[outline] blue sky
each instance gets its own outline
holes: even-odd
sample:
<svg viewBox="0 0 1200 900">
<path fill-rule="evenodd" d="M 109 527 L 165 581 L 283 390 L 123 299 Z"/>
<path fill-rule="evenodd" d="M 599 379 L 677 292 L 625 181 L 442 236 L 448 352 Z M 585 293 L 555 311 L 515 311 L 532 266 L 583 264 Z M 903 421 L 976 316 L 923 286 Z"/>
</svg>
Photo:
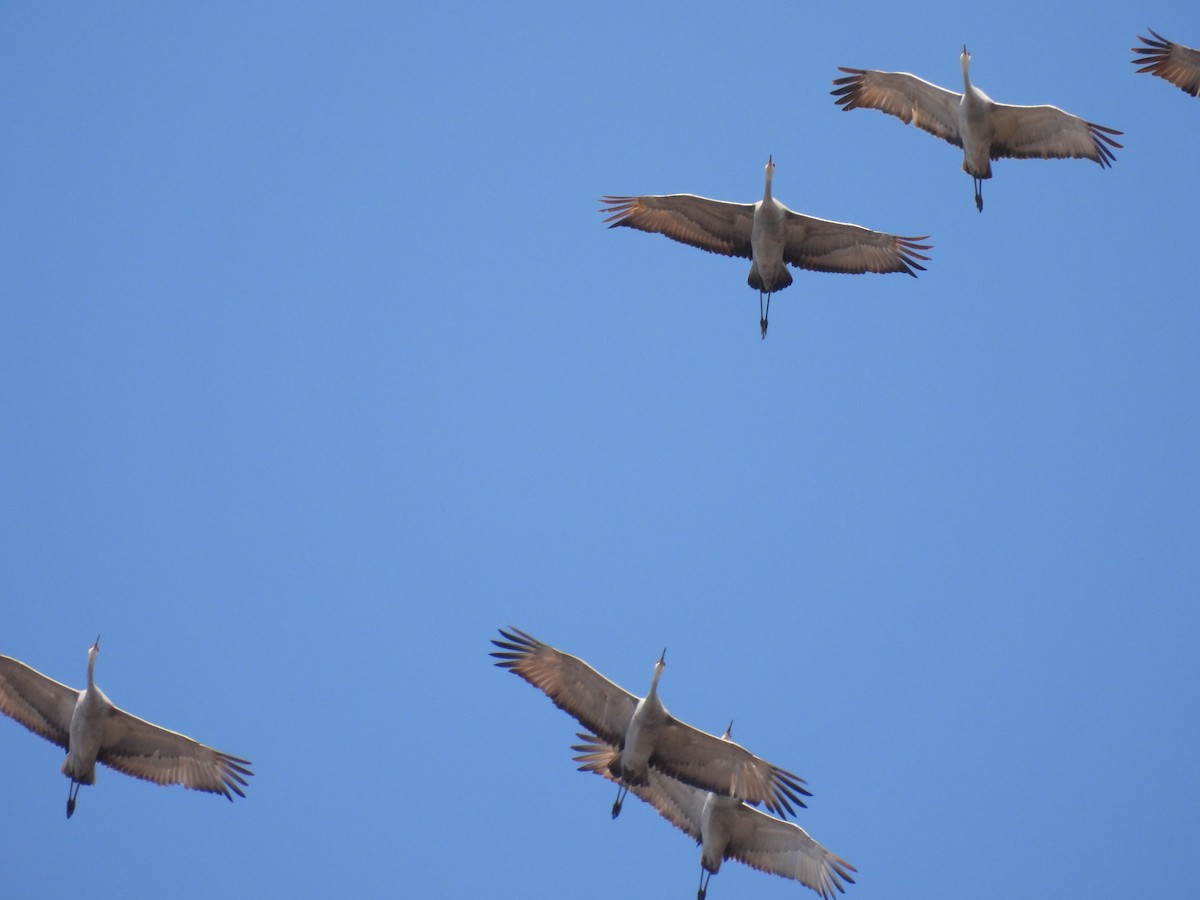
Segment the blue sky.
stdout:
<svg viewBox="0 0 1200 900">
<path fill-rule="evenodd" d="M 83 684 L 88 644 L 103 634 L 97 680 L 119 706 L 256 763 L 248 797 L 235 804 L 102 771 L 68 823 L 60 751 L 10 721 L 0 722 L 7 837 L 0 854 L 6 884 L 19 894 L 56 893 L 329 896 L 693 896 L 700 851 L 640 803 L 610 821 L 611 788 L 570 763 L 574 723 L 529 686 L 491 666 L 489 639 L 510 623 L 584 659 L 640 695 L 665 644 L 664 702 L 678 716 L 718 734 L 731 718 L 739 742 L 808 779 L 814 795 L 799 824 L 859 869 L 856 898 L 1188 895 L 1200 879 L 1197 763 L 1200 321 L 1195 276 L 1198 101 L 1128 64 L 1139 32 L 1200 46 L 1195 5 L 908 4 L 868 3 L 833 13 L 798 4 L 398 4 L 6 5 L 0 15 L 1 146 L 0 303 L 0 649 L 73 686 Z M 761 342 L 747 265 L 626 229 L 603 228 L 600 195 L 687 192 L 743 202 L 759 198 L 767 154 L 775 155 L 775 195 L 797 211 L 901 234 L 932 234 L 932 260 L 920 278 L 803 273 L 773 301 L 769 338 Z M 876 111 L 840 112 L 829 93 L 837 65 L 904 70 L 955 89 L 965 42 L 975 82 L 1000 102 L 1051 104 L 1126 133 L 1111 171 L 1085 161 L 999 161 L 977 214 L 958 150 Z M 800 886 L 729 863 L 711 885 L 712 900 L 812 896 Z"/>
</svg>

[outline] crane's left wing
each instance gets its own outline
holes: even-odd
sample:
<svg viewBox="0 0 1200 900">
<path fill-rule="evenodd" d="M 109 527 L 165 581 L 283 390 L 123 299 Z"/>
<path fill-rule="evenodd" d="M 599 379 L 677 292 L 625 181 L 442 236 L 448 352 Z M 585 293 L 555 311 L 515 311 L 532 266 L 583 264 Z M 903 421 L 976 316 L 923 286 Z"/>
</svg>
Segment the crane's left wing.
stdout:
<svg viewBox="0 0 1200 900">
<path fill-rule="evenodd" d="M 606 196 L 600 199 L 606 206 L 600 212 L 612 214 L 604 220 L 611 223 L 610 228 L 625 226 L 652 233 L 660 233 L 676 241 L 718 254 L 746 258 L 752 258 L 751 237 L 755 204 L 741 204 L 715 200 L 690 194 L 631 196 Z"/>
<path fill-rule="evenodd" d="M 806 805 L 800 795 L 810 796 L 803 779 L 756 756 L 735 742 L 705 732 L 669 716 L 659 735 L 648 764 L 664 773 L 700 789 L 738 798 L 754 804 L 761 804 L 779 816 L 794 815 L 793 803 L 801 807 Z"/>
<path fill-rule="evenodd" d="M 845 111 L 861 108 L 873 108 L 897 117 L 906 124 L 910 123 L 958 147 L 963 146 L 959 126 L 959 109 L 961 95 L 907 73 L 839 67 L 839 71 L 849 74 L 832 82 L 837 88 L 830 93 L 836 97 L 835 103 Z"/>
<path fill-rule="evenodd" d="M 994 134 L 990 154 L 991 159 L 1010 158 L 1084 158 L 1093 160 L 1103 167 L 1110 167 L 1115 158 L 1111 148 L 1123 148 L 1109 135 L 1122 135 L 1121 131 L 1094 124 L 1050 105 L 1034 106 L 1020 106 L 995 103 L 992 108 L 992 119 Z"/>
<path fill-rule="evenodd" d="M 514 627 L 500 630 L 502 640 L 493 639 L 492 643 L 500 649 L 489 654 L 498 660 L 495 665 L 509 670 L 546 694 L 554 704 L 592 731 L 612 743 L 617 743 L 622 739 L 637 706 L 638 698 L 611 681 L 581 659 L 561 651 Z"/>
<path fill-rule="evenodd" d="M 793 266 L 818 271 L 848 273 L 906 273 L 915 277 L 914 269 L 925 270 L 918 260 L 928 261 L 929 257 L 919 252 L 931 249 L 932 245 L 923 243 L 929 236 L 903 237 L 871 230 L 857 225 L 820 219 L 789 211 L 786 220 L 786 240 L 783 252 L 785 261 Z"/>
<path fill-rule="evenodd" d="M 44 675 L 26 664 L 6 656 L 0 656 L 0 711 L 14 719 L 36 734 L 66 749 L 68 745 L 70 721 L 79 692 Z"/>
<path fill-rule="evenodd" d="M 1167 40 L 1148 28 L 1154 40 L 1139 35 L 1139 39 L 1147 46 L 1130 48 L 1139 55 L 1130 62 L 1141 67 L 1136 72 L 1152 74 L 1165 80 L 1193 96 L 1200 96 L 1200 51 Z"/>
<path fill-rule="evenodd" d="M 105 735 L 98 761 L 120 772 L 162 785 L 180 784 L 186 788 L 220 794 L 232 801 L 232 794 L 245 797 L 241 787 L 247 786 L 246 778 L 253 775 L 250 761 L 223 753 L 181 734 L 150 723 L 115 707 L 105 723 Z"/>
<path fill-rule="evenodd" d="M 834 897 L 834 890 L 844 893 L 843 883 L 856 883 L 849 873 L 857 870 L 854 866 L 829 851 L 809 836 L 806 831 L 793 823 L 774 818 L 743 804 L 737 809 L 733 819 L 733 829 L 725 855 L 759 870 L 799 881 L 828 900 Z"/>
</svg>

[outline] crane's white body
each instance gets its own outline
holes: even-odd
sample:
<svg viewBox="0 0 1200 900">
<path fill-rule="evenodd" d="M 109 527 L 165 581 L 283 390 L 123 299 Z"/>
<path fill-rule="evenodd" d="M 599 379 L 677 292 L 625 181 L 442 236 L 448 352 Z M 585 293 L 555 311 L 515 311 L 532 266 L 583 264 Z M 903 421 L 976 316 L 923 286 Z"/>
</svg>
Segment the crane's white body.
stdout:
<svg viewBox="0 0 1200 900">
<path fill-rule="evenodd" d="M 658 681 L 665 666 L 665 650 L 663 656 L 656 664 L 651 685 L 647 695 L 639 700 L 627 728 L 624 741 L 615 763 L 615 770 L 623 780 L 635 783 L 645 783 L 649 769 L 649 760 L 658 742 L 659 737 L 670 716 L 657 694 Z"/>
<path fill-rule="evenodd" d="M 787 208 L 772 196 L 772 182 L 775 165 L 770 157 L 766 167 L 764 197 L 754 207 L 751 235 L 752 261 L 748 281 L 751 287 L 767 295 L 790 285 L 793 279 L 785 263 L 785 249 L 787 238 L 786 224 Z"/>
</svg>

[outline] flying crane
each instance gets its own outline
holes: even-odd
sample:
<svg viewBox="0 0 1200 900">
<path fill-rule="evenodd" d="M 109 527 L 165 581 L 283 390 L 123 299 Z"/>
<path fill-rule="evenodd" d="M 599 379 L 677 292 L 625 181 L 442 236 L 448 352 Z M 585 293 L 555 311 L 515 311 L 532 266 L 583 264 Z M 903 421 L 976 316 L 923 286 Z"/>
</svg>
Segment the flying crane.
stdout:
<svg viewBox="0 0 1200 900">
<path fill-rule="evenodd" d="M 797 825 L 768 815 L 735 798 L 711 793 L 681 782 L 652 769 L 645 783 L 628 788 L 673 824 L 701 844 L 701 873 L 697 900 L 705 900 L 709 881 L 725 859 L 735 859 L 756 869 L 798 881 L 829 900 L 834 896 L 834 890 L 844 893 L 843 883 L 854 883 L 855 867 L 823 847 Z M 589 734 L 576 733 L 583 743 L 571 748 L 582 755 L 575 757 L 581 771 L 591 771 L 612 781 L 611 762 L 619 750 L 602 739 Z M 729 740 L 731 725 L 721 739 Z"/>
<path fill-rule="evenodd" d="M 960 57 L 964 91 L 961 95 L 906 73 L 839 67 L 847 76 L 833 80 L 835 103 L 847 111 L 862 107 L 881 110 L 963 149 L 963 170 L 973 177 L 977 210 L 982 211 L 981 181 L 992 177 L 991 160 L 1002 158 L 1087 158 L 1106 168 L 1115 160 L 1111 148 L 1122 148 L 1110 135 L 1121 135 L 1119 131 L 1092 123 L 1052 106 L 1020 106 L 997 103 L 969 81 L 970 55 L 965 45 Z"/>
<path fill-rule="evenodd" d="M 619 790 L 611 812 L 614 818 L 619 814 L 626 791 L 632 786 L 647 784 L 649 770 L 656 769 L 679 780 L 714 793 L 736 797 L 753 804 L 762 804 L 777 815 L 794 815 L 793 803 L 803 807 L 802 795 L 810 795 L 802 779 L 759 758 L 741 746 L 695 728 L 671 716 L 657 696 L 657 686 L 665 665 L 665 651 L 655 664 L 650 690 L 640 699 L 607 679 L 584 661 L 556 649 L 515 628 L 500 630 L 501 640 L 491 640 L 500 649 L 491 653 L 497 666 L 508 669 L 545 693 L 556 705 L 617 749 L 609 761 L 609 770 Z"/>
<path fill-rule="evenodd" d="M 929 237 L 899 237 L 850 224 L 820 219 L 793 212 L 772 196 L 773 157 L 766 164 L 763 200 L 753 203 L 733 203 L 687 194 L 636 196 L 606 196 L 601 198 L 610 228 L 625 226 L 647 232 L 660 233 L 673 240 L 721 255 L 752 259 L 747 283 L 759 292 L 761 337 L 767 336 L 770 295 L 789 286 L 794 281 L 787 265 L 809 270 L 838 273 L 905 273 L 915 277 L 914 269 L 925 270 L 917 261 L 930 259 L 919 252 L 932 247 L 921 243 Z"/>
<path fill-rule="evenodd" d="M 181 784 L 186 788 L 220 794 L 232 801 L 232 793 L 244 797 L 245 778 L 252 776 L 249 761 L 217 751 L 181 734 L 163 728 L 125 712 L 113 704 L 94 682 L 94 669 L 99 650 L 99 636 L 88 652 L 87 687 L 83 690 L 72 689 L 7 656 L 0 656 L 0 710 L 38 735 L 68 750 L 60 771 L 71 779 L 67 803 L 67 818 L 74 813 L 79 786 L 95 784 L 95 766 L 97 761 L 126 774 L 162 785 Z"/>
</svg>

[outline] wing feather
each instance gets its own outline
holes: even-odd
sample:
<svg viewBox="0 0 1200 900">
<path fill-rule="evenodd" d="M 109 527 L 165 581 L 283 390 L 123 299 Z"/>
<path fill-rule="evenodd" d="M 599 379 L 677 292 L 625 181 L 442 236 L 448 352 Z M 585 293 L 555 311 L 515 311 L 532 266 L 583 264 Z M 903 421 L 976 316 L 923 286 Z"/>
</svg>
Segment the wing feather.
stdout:
<svg viewBox="0 0 1200 900">
<path fill-rule="evenodd" d="M 798 881 L 830 900 L 835 890 L 844 894 L 844 883 L 856 883 L 849 873 L 857 871 L 854 866 L 829 851 L 813 839 L 799 825 L 774 818 L 743 804 L 730 809 L 732 816 L 732 834 L 725 855 L 760 870 Z"/>
<path fill-rule="evenodd" d="M 848 273 L 906 273 L 915 277 L 914 269 L 925 270 L 918 260 L 928 261 L 929 257 L 918 251 L 930 250 L 933 245 L 920 243 L 929 236 L 903 237 L 874 231 L 857 225 L 820 219 L 789 211 L 786 221 L 787 238 L 784 250 L 784 260 L 794 266 L 818 271 Z"/>
<path fill-rule="evenodd" d="M 931 83 L 908 73 L 875 71 L 843 67 L 837 67 L 848 75 L 834 80 L 833 84 L 838 87 L 830 93 L 836 97 L 835 103 L 847 111 L 858 108 L 873 108 L 900 118 L 906 124 L 912 124 L 958 147 L 962 146 L 958 115 L 961 95 Z"/>
<path fill-rule="evenodd" d="M 36 734 L 66 749 L 68 745 L 70 721 L 79 692 L 48 677 L 19 661 L 6 656 L 0 656 L 0 710 Z"/>
<path fill-rule="evenodd" d="M 623 736 L 636 708 L 638 698 L 611 682 L 585 662 L 539 641 L 520 629 L 499 630 L 503 640 L 491 640 L 500 650 L 489 654 L 497 659 L 496 666 L 508 669 L 545 693 L 555 705 L 575 718 L 584 726 L 614 744 L 618 744 Z"/>
<path fill-rule="evenodd" d="M 724 795 L 737 797 L 750 803 L 763 805 L 780 816 L 795 815 L 793 804 L 804 807 L 802 796 L 810 796 L 803 779 L 756 756 L 737 743 L 708 733 L 670 717 L 660 732 L 649 762 L 652 767 L 692 786 Z"/>
<path fill-rule="evenodd" d="M 250 761 L 215 750 L 184 735 L 153 724 L 114 707 L 105 722 L 105 735 L 97 760 L 117 771 L 161 785 L 178 784 L 190 789 L 220 794 L 232 801 L 232 794 L 245 797 L 241 788 L 247 786 L 246 778 L 253 775 Z"/>
<path fill-rule="evenodd" d="M 1137 69 L 1137 73 L 1148 73 L 1164 79 L 1192 96 L 1200 96 L 1200 51 L 1167 40 L 1148 28 L 1154 39 L 1137 36 L 1146 46 L 1131 48 L 1138 56 L 1130 62 L 1141 67 Z"/>
<path fill-rule="evenodd" d="M 625 226 L 648 232 L 662 234 L 676 241 L 721 255 L 748 258 L 752 256 L 751 244 L 754 204 L 741 204 L 715 200 L 689 194 L 634 196 L 604 196 L 600 201 L 606 205 L 600 212 L 610 214 L 604 222 L 611 222 L 610 228 Z"/>
<path fill-rule="evenodd" d="M 1123 148 L 1108 135 L 1121 135 L 1121 131 L 1094 124 L 1050 105 L 1022 106 L 994 103 L 990 114 L 994 130 L 990 153 L 992 159 L 1007 158 L 1084 158 L 1093 160 L 1103 167 L 1110 167 L 1114 159 L 1111 148 Z"/>
</svg>

